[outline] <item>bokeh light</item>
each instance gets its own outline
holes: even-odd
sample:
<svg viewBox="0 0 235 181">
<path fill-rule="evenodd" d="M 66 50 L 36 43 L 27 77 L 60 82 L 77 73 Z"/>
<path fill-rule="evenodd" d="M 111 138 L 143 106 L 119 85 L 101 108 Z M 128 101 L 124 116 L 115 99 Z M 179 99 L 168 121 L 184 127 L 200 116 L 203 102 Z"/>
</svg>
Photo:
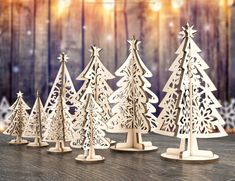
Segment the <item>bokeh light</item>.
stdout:
<svg viewBox="0 0 235 181">
<path fill-rule="evenodd" d="M 114 8 L 115 4 L 115 0 L 103 0 L 103 5 L 104 9 L 109 10 L 115 9 Z"/>
<path fill-rule="evenodd" d="M 184 3 L 184 0 L 171 0 L 171 4 L 174 9 L 178 9 L 182 7 Z"/>
<path fill-rule="evenodd" d="M 71 2 L 71 0 L 58 0 L 58 10 L 57 8 L 58 15 L 64 14 L 62 13 L 70 6 Z"/>
<path fill-rule="evenodd" d="M 156 12 L 160 11 L 162 7 L 162 3 L 161 0 L 152 0 L 149 4 L 149 5 L 152 10 Z"/>
</svg>

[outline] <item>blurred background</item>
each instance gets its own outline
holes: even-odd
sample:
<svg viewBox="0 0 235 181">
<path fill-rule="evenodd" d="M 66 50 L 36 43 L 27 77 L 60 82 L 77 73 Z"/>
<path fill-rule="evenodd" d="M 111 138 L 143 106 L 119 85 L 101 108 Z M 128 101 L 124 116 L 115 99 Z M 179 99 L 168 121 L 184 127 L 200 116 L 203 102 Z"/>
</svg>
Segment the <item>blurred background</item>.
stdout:
<svg viewBox="0 0 235 181">
<path fill-rule="evenodd" d="M 60 65 L 57 58 L 60 52 L 65 52 L 71 58 L 67 64 L 76 89 L 83 83 L 75 80 L 90 60 L 89 47 L 94 44 L 103 48 L 101 59 L 105 66 L 113 73 L 125 60 L 129 52 L 127 40 L 134 36 L 142 42 L 140 46 L 140 54 L 142 59 L 154 75 L 151 79 L 152 89 L 161 100 L 164 95 L 162 89 L 170 75 L 168 68 L 176 57 L 175 53 L 181 41 L 178 34 L 182 26 L 189 22 L 198 32 L 195 36 L 195 41 L 202 50 L 201 55 L 211 68 L 207 72 L 219 90 L 214 93 L 222 102 L 235 96 L 235 50 L 235 0 L 119 0 L 24 0 L 0 0 L 0 98 L 6 96 L 11 104 L 16 97 L 16 93 L 20 90 L 24 93 L 25 100 L 31 107 L 33 103 L 36 89 L 40 91 L 44 103 L 52 85 Z M 117 79 L 109 82 L 114 89 Z"/>
</svg>

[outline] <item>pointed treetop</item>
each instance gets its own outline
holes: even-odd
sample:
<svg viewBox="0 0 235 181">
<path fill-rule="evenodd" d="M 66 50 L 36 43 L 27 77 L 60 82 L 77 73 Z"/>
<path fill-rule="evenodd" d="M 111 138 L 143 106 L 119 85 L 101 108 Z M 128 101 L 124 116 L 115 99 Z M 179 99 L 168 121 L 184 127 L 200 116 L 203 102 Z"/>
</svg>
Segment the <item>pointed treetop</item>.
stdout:
<svg viewBox="0 0 235 181">
<path fill-rule="evenodd" d="M 130 40 L 128 40 L 128 42 L 130 45 L 129 51 L 130 50 L 139 50 L 138 44 L 139 45 L 141 42 L 140 41 L 135 39 L 135 36 L 132 36 L 134 37 Z"/>
<path fill-rule="evenodd" d="M 23 97 L 23 94 L 20 90 L 17 94 L 17 97 Z"/>
<path fill-rule="evenodd" d="M 37 89 L 36 93 L 36 97 L 39 97 L 39 91 Z"/>
<path fill-rule="evenodd" d="M 188 37 L 189 38 L 193 38 L 194 37 L 194 33 L 195 33 L 198 31 L 193 29 L 193 25 L 191 26 L 190 27 L 188 22 L 185 27 L 182 27 L 183 31 L 179 32 L 181 33 L 179 34 L 183 36 L 183 38 Z"/>
<path fill-rule="evenodd" d="M 91 53 L 91 57 L 99 57 L 100 56 L 99 53 L 102 49 L 103 48 L 96 47 L 95 45 L 90 47 L 92 48 L 89 50 Z"/>
<path fill-rule="evenodd" d="M 58 58 L 60 62 L 67 62 L 69 58 L 63 51 L 59 56 Z"/>
</svg>

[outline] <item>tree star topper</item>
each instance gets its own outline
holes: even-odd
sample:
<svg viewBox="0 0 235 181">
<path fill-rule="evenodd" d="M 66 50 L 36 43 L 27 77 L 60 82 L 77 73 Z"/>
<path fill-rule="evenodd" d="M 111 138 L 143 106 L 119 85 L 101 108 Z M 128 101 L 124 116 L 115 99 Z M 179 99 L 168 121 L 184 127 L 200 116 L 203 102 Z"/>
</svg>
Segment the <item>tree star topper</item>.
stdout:
<svg viewBox="0 0 235 181">
<path fill-rule="evenodd" d="M 96 47 L 95 45 L 90 47 L 92 48 L 89 50 L 91 53 L 91 57 L 100 57 L 100 56 L 99 52 L 103 49 L 98 47 Z"/>
<path fill-rule="evenodd" d="M 60 54 L 58 58 L 59 62 L 68 62 L 69 58 L 63 51 L 62 54 Z"/>
</svg>

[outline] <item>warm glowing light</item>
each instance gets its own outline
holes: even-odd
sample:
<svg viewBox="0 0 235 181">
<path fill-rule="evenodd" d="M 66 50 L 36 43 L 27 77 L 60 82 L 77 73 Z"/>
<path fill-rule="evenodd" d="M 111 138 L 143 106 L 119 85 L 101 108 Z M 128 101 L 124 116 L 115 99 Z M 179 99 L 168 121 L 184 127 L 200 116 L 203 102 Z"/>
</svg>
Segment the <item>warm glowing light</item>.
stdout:
<svg viewBox="0 0 235 181">
<path fill-rule="evenodd" d="M 205 32 L 206 31 L 209 31 L 210 29 L 210 25 L 208 24 L 207 23 L 204 27 Z"/>
<path fill-rule="evenodd" d="M 115 0 L 103 0 L 103 6 L 106 10 L 110 10 L 114 9 L 115 4 Z"/>
<path fill-rule="evenodd" d="M 3 132 L 5 129 L 3 125 L 1 123 L 0 128 L 0 132 Z"/>
<path fill-rule="evenodd" d="M 27 33 L 28 36 L 32 35 L 32 31 L 28 30 Z"/>
<path fill-rule="evenodd" d="M 63 14 L 64 10 L 68 8 L 70 6 L 71 2 L 71 0 L 58 0 L 58 9 L 57 10 L 59 15 Z"/>
<path fill-rule="evenodd" d="M 149 4 L 149 5 L 152 10 L 157 12 L 160 11 L 161 7 L 162 9 L 162 4 L 161 0 L 152 0 Z"/>
<path fill-rule="evenodd" d="M 173 28 L 172 27 L 174 26 L 174 23 L 173 22 L 169 22 L 169 27 Z"/>
<path fill-rule="evenodd" d="M 183 6 L 184 2 L 184 0 L 171 0 L 172 7 L 175 9 L 177 9 Z"/>
<path fill-rule="evenodd" d="M 97 0 L 85 0 L 86 3 L 93 3 Z"/>
<path fill-rule="evenodd" d="M 220 6 L 224 6 L 225 4 L 226 2 L 228 6 L 231 6 L 235 4 L 235 0 L 220 0 L 219 3 Z"/>
<path fill-rule="evenodd" d="M 231 6 L 235 3 L 234 0 L 227 0 L 227 5 L 230 6 Z"/>
<path fill-rule="evenodd" d="M 112 41 L 112 35 L 108 35 L 107 38 L 108 41 Z"/>
</svg>

